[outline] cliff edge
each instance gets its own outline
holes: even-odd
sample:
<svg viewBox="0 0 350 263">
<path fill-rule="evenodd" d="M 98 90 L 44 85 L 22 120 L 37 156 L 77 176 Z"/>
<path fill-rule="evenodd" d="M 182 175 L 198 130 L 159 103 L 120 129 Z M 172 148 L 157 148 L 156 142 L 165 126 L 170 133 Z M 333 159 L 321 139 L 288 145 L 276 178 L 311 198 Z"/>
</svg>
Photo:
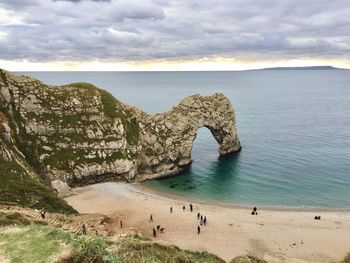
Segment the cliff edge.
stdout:
<svg viewBox="0 0 350 263">
<path fill-rule="evenodd" d="M 136 108 L 123 103 L 105 91 L 87 83 L 75 83 L 62 86 L 49 86 L 34 78 L 15 75 L 0 69 L 0 131 L 1 135 L 0 150 L 0 161 L 15 163 L 28 177 L 40 180 L 43 179 L 48 183 L 60 181 L 72 186 L 82 185 L 110 180 L 124 180 L 132 182 L 167 176 L 181 172 L 191 161 L 191 149 L 198 127 L 208 127 L 219 145 L 219 154 L 223 155 L 240 150 L 241 146 L 237 134 L 234 111 L 228 99 L 222 93 L 216 93 L 211 96 L 194 95 L 185 98 L 168 112 L 150 115 Z"/>
</svg>

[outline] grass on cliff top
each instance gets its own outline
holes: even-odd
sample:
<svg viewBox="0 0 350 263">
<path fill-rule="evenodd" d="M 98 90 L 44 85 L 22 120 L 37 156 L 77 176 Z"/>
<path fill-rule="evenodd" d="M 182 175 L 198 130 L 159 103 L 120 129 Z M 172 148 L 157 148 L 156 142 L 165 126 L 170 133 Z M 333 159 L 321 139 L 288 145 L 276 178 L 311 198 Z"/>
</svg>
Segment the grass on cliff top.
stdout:
<svg viewBox="0 0 350 263">
<path fill-rule="evenodd" d="M 36 262 L 40 263 L 49 262 L 60 254 L 63 250 L 70 251 L 69 256 L 70 261 L 64 262 L 71 262 L 118 263 L 134 263 L 138 262 L 147 263 L 193 263 L 197 262 L 216 263 L 223 263 L 224 261 L 212 254 L 200 252 L 194 252 L 183 250 L 173 246 L 163 246 L 152 242 L 152 241 L 135 236 L 129 236 L 124 238 L 120 238 L 116 243 L 111 242 L 99 237 L 95 237 L 77 236 L 58 229 L 44 226 L 26 226 L 24 227 L 6 228 L 0 231 L 0 252 L 12 262 L 20 263 L 29 262 Z"/>
<path fill-rule="evenodd" d="M 182 262 L 191 263 L 199 262 L 214 263 L 224 263 L 224 261 L 215 255 L 205 252 L 195 252 L 186 250 L 182 250 L 175 246 L 166 246 L 155 243 L 151 241 L 140 238 L 136 236 L 129 236 L 118 241 L 117 246 L 117 253 L 120 258 L 125 262 L 157 262 L 178 263 Z"/>
<path fill-rule="evenodd" d="M 54 191 L 49 187 L 40 182 L 36 179 L 32 178 L 21 171 L 21 168 L 14 162 L 7 162 L 0 158 L 0 203 L 7 205 L 21 205 L 19 206 L 41 209 L 43 208 L 51 212 L 57 212 L 69 214 L 78 213 L 62 199 L 58 197 Z"/>
</svg>

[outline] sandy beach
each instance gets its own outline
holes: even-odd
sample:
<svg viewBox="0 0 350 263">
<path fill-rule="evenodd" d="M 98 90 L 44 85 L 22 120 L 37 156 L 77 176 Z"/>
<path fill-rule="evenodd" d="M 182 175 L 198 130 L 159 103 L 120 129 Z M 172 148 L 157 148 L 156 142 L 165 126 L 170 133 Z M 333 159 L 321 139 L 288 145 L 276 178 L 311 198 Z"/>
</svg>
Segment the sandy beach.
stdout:
<svg viewBox="0 0 350 263">
<path fill-rule="evenodd" d="M 132 185 L 117 183 L 103 183 L 75 189 L 76 195 L 66 198 L 66 201 L 81 213 L 94 213 L 109 215 L 123 220 L 123 229 L 116 232 L 116 237 L 128 229 L 132 229 L 162 244 L 175 245 L 183 249 L 206 251 L 216 254 L 228 262 L 235 256 L 249 254 L 254 255 L 264 259 L 271 263 L 277 262 L 316 263 L 340 261 L 350 249 L 350 211 L 309 211 L 303 210 L 258 208 L 258 215 L 251 215 L 251 208 L 239 207 L 198 202 L 159 193 L 139 185 Z M 207 216 L 208 222 L 207 226 L 201 226 L 201 233 L 197 235 L 197 226 L 201 223 L 197 219 L 197 212 Z M 158 233 L 156 239 L 152 235 L 152 228 L 160 225 L 166 229 L 163 234 Z M 189 203 L 193 204 L 194 212 L 189 212 Z M 320 215 L 322 220 L 314 220 L 314 215 Z M 154 222 L 148 221 L 152 213 Z M 181 208 L 186 205 L 185 211 Z M 172 206 L 173 212 L 169 213 Z"/>
</svg>

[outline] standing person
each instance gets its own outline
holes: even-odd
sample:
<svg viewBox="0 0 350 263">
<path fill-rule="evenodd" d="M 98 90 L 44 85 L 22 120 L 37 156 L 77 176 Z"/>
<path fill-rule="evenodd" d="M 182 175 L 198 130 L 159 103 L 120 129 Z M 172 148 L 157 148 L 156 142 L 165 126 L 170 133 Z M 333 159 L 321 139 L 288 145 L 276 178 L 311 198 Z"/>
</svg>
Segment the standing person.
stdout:
<svg viewBox="0 0 350 263">
<path fill-rule="evenodd" d="M 170 213 L 174 212 L 173 211 L 173 207 L 170 207 Z"/>
<path fill-rule="evenodd" d="M 153 215 L 151 213 L 150 218 L 150 220 L 148 221 L 153 222 Z"/>
<path fill-rule="evenodd" d="M 200 230 L 201 232 L 200 226 L 197 226 L 197 233 L 200 234 Z"/>
<path fill-rule="evenodd" d="M 183 211 L 185 211 L 185 206 L 183 206 Z"/>
<path fill-rule="evenodd" d="M 190 211 L 193 212 L 193 206 L 194 205 L 190 204 Z"/>
<path fill-rule="evenodd" d="M 153 236 L 156 237 L 156 231 L 154 227 L 153 230 Z"/>
<path fill-rule="evenodd" d="M 40 212 L 42 219 L 46 220 L 45 219 L 46 217 L 45 216 L 45 212 L 43 208 Z"/>
<path fill-rule="evenodd" d="M 120 220 L 120 228 L 123 228 L 123 222 L 124 221 Z"/>
<path fill-rule="evenodd" d="M 197 213 L 197 219 L 201 218 L 200 217 L 200 213 Z"/>
<path fill-rule="evenodd" d="M 87 229 L 85 223 L 83 223 L 82 226 L 82 234 L 85 235 L 87 234 Z"/>
<path fill-rule="evenodd" d="M 203 222 L 205 226 L 207 223 L 207 219 L 205 215 Z"/>
</svg>

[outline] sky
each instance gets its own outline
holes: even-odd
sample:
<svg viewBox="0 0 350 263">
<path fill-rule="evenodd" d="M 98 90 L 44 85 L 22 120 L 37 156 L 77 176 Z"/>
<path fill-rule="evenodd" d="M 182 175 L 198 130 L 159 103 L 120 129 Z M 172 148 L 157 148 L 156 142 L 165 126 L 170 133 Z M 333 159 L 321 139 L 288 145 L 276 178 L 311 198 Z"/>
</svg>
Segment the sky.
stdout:
<svg viewBox="0 0 350 263">
<path fill-rule="evenodd" d="M 15 71 L 44 70 L 203 70 L 239 70 L 279 66 L 333 65 L 337 67 L 350 68 L 350 0 L 120 0 L 0 0 L 0 67 Z"/>
</svg>

